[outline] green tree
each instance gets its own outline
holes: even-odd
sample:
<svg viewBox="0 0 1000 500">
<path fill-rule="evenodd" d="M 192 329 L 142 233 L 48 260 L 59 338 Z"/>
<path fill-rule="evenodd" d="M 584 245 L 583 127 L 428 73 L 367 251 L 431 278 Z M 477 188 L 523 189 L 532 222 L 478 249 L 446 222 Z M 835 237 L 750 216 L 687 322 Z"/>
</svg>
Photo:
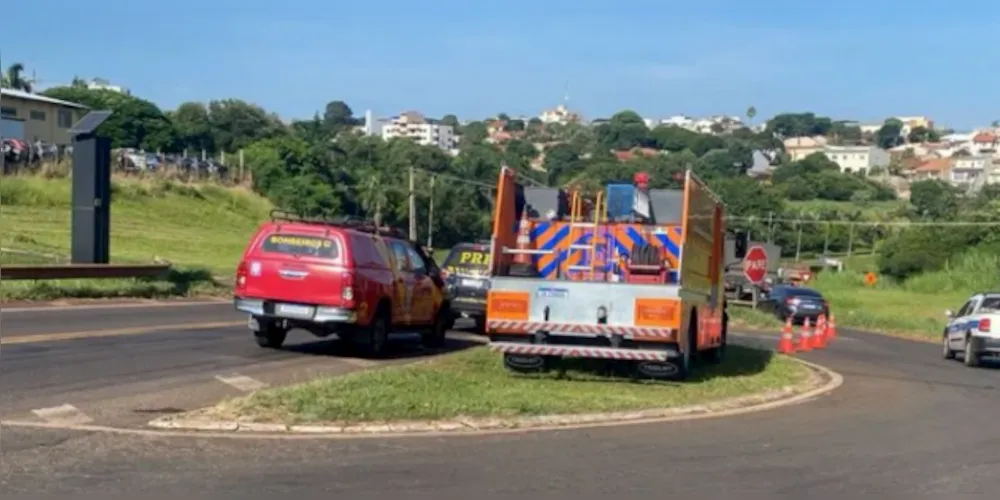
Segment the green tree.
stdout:
<svg viewBox="0 0 1000 500">
<path fill-rule="evenodd" d="M 784 113 L 775 116 L 767 122 L 766 131 L 771 134 L 776 134 L 782 137 L 799 137 L 808 136 L 825 135 L 829 132 L 833 125 L 832 119 L 825 117 L 819 117 L 812 113 Z"/>
<path fill-rule="evenodd" d="M 899 119 L 891 118 L 886 120 L 876 133 L 876 142 L 878 146 L 884 149 L 890 149 L 903 143 L 902 132 L 903 124 Z"/>
<path fill-rule="evenodd" d="M 934 180 L 926 180 L 913 183 L 910 187 L 910 203 L 914 208 L 918 217 L 939 220 L 953 218 L 957 215 L 959 208 L 959 193 L 955 188 L 942 182 Z"/>
<path fill-rule="evenodd" d="M 213 130 L 213 141 L 217 148 L 222 151 L 235 152 L 255 141 L 287 135 L 288 129 L 277 116 L 269 113 L 259 106 L 236 99 L 226 99 L 210 102 L 208 106 Z"/>
<path fill-rule="evenodd" d="M 452 114 L 447 114 L 441 118 L 440 122 L 442 125 L 446 125 L 452 127 L 456 131 L 459 129 L 460 125 L 459 119 L 456 115 Z"/>
<path fill-rule="evenodd" d="M 154 104 L 149 101 L 125 94 L 109 90 L 94 90 L 78 87 L 64 86 L 50 88 L 42 93 L 46 96 L 86 105 L 92 109 L 110 110 L 114 113 L 99 127 L 99 132 L 110 138 L 113 148 L 125 147 L 140 148 L 150 151 L 173 151 L 178 149 L 178 139 L 173 125 L 165 114 Z"/>
<path fill-rule="evenodd" d="M 353 110 L 343 101 L 335 100 L 327 103 L 324 109 L 323 122 L 329 130 L 336 132 L 359 124 L 358 120 L 354 118 Z"/>
<path fill-rule="evenodd" d="M 170 118 L 176 131 L 178 140 L 178 147 L 195 151 L 206 150 L 214 153 L 213 130 L 208 108 L 202 103 L 196 102 L 184 102 L 174 112 L 170 114 Z"/>
<path fill-rule="evenodd" d="M 21 63 L 12 63 L 6 70 L 5 74 L 0 75 L 0 87 L 27 92 L 32 92 L 33 88 L 32 82 L 23 77 L 25 66 Z"/>
<path fill-rule="evenodd" d="M 633 111 L 627 110 L 614 114 L 609 121 L 596 127 L 595 134 L 599 147 L 616 150 L 626 150 L 636 147 L 646 147 L 654 144 L 649 131 L 641 117 Z"/>
<path fill-rule="evenodd" d="M 940 135 L 935 130 L 920 126 L 913 128 L 907 136 L 907 141 L 911 143 L 936 142 L 940 140 Z"/>
</svg>

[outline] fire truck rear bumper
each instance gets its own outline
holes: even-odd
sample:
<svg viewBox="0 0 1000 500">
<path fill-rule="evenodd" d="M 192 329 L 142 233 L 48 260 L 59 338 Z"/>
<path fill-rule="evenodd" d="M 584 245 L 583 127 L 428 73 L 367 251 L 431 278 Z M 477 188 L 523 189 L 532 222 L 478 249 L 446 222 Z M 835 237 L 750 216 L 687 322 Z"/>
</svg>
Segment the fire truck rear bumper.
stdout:
<svg viewBox="0 0 1000 500">
<path fill-rule="evenodd" d="M 491 342 L 489 346 L 491 351 L 523 356 L 551 356 L 573 358 L 581 358 L 638 361 L 666 361 L 679 358 L 681 354 L 674 348 L 658 349 L 642 349 L 563 345 L 530 344 L 511 342 Z"/>
</svg>

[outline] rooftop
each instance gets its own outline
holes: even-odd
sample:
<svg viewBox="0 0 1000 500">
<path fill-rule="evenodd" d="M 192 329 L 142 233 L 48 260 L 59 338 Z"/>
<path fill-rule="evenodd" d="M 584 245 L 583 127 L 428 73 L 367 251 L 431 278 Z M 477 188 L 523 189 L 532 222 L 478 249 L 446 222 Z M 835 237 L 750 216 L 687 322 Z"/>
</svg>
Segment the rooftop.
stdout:
<svg viewBox="0 0 1000 500">
<path fill-rule="evenodd" d="M 71 102 L 53 98 L 37 94 L 6 88 L 2 88 L 0 91 L 0 97 L 8 97 L 18 99 L 28 100 L 38 102 L 42 102 L 61 106 L 82 109 L 88 109 L 88 107 L 81 104 Z"/>
</svg>

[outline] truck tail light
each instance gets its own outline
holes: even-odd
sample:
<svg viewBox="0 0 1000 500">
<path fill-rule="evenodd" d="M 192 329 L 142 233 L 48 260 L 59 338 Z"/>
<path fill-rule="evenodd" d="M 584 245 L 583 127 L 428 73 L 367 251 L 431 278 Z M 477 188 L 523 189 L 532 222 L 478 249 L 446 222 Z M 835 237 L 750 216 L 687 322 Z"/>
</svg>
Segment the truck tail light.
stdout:
<svg viewBox="0 0 1000 500">
<path fill-rule="evenodd" d="M 241 261 L 237 268 L 236 273 L 236 279 L 235 284 L 237 290 L 245 288 L 247 279 L 248 267 L 246 261 Z"/>
<path fill-rule="evenodd" d="M 352 272 L 344 272 L 341 277 L 341 291 L 342 299 L 344 302 L 344 307 L 350 308 L 354 307 L 355 303 L 354 276 Z"/>
<path fill-rule="evenodd" d="M 979 331 L 985 333 L 990 333 L 991 329 L 991 319 L 987 318 L 979 320 Z"/>
</svg>

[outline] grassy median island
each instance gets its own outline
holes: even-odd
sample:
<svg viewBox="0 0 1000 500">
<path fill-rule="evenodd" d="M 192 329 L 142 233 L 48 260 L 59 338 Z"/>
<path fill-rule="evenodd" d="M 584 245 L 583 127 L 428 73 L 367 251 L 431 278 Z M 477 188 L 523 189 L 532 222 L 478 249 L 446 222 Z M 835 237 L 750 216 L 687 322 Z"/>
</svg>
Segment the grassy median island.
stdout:
<svg viewBox="0 0 1000 500">
<path fill-rule="evenodd" d="M 170 261 L 176 270 L 164 279 L 59 280 L 51 281 L 4 281 L 0 287 L 1 300 L 48 300 L 60 298 L 153 297 L 184 296 L 223 293 L 227 290 L 212 277 L 229 277 L 233 272 L 248 238 L 272 208 L 268 201 L 243 188 L 160 179 L 117 178 L 113 180 L 111 223 L 111 262 L 116 263 L 151 263 L 156 259 Z M 67 262 L 70 251 L 70 180 L 65 178 L 21 177 L 4 177 L 0 185 L 0 264 L 51 264 Z"/>
<path fill-rule="evenodd" d="M 503 369 L 501 355 L 479 347 L 420 363 L 355 373 L 339 377 L 322 379 L 300 385 L 265 390 L 243 398 L 228 400 L 209 410 L 206 416 L 264 422 L 299 423 L 350 423 L 449 419 L 459 417 L 505 417 L 560 414 L 574 414 L 676 407 L 781 389 L 804 383 L 810 376 L 810 369 L 787 358 L 774 356 L 771 352 L 731 345 L 726 362 L 718 366 L 699 368 L 691 380 L 683 383 L 642 382 L 569 371 L 563 380 L 555 373 L 534 376 L 514 375 Z"/>
<path fill-rule="evenodd" d="M 855 266 L 854 270 L 841 273 L 821 272 L 811 286 L 822 292 L 829 301 L 837 322 L 836 326 L 925 340 L 939 340 L 947 320 L 944 314 L 946 309 L 958 310 L 973 293 L 997 288 L 997 256 L 983 251 L 972 251 L 963 255 L 944 270 L 925 273 L 900 283 L 883 278 L 873 287 L 864 285 L 863 266 Z M 782 323 L 771 314 L 732 306 L 730 312 L 734 328 L 745 327 L 778 330 Z"/>
</svg>

